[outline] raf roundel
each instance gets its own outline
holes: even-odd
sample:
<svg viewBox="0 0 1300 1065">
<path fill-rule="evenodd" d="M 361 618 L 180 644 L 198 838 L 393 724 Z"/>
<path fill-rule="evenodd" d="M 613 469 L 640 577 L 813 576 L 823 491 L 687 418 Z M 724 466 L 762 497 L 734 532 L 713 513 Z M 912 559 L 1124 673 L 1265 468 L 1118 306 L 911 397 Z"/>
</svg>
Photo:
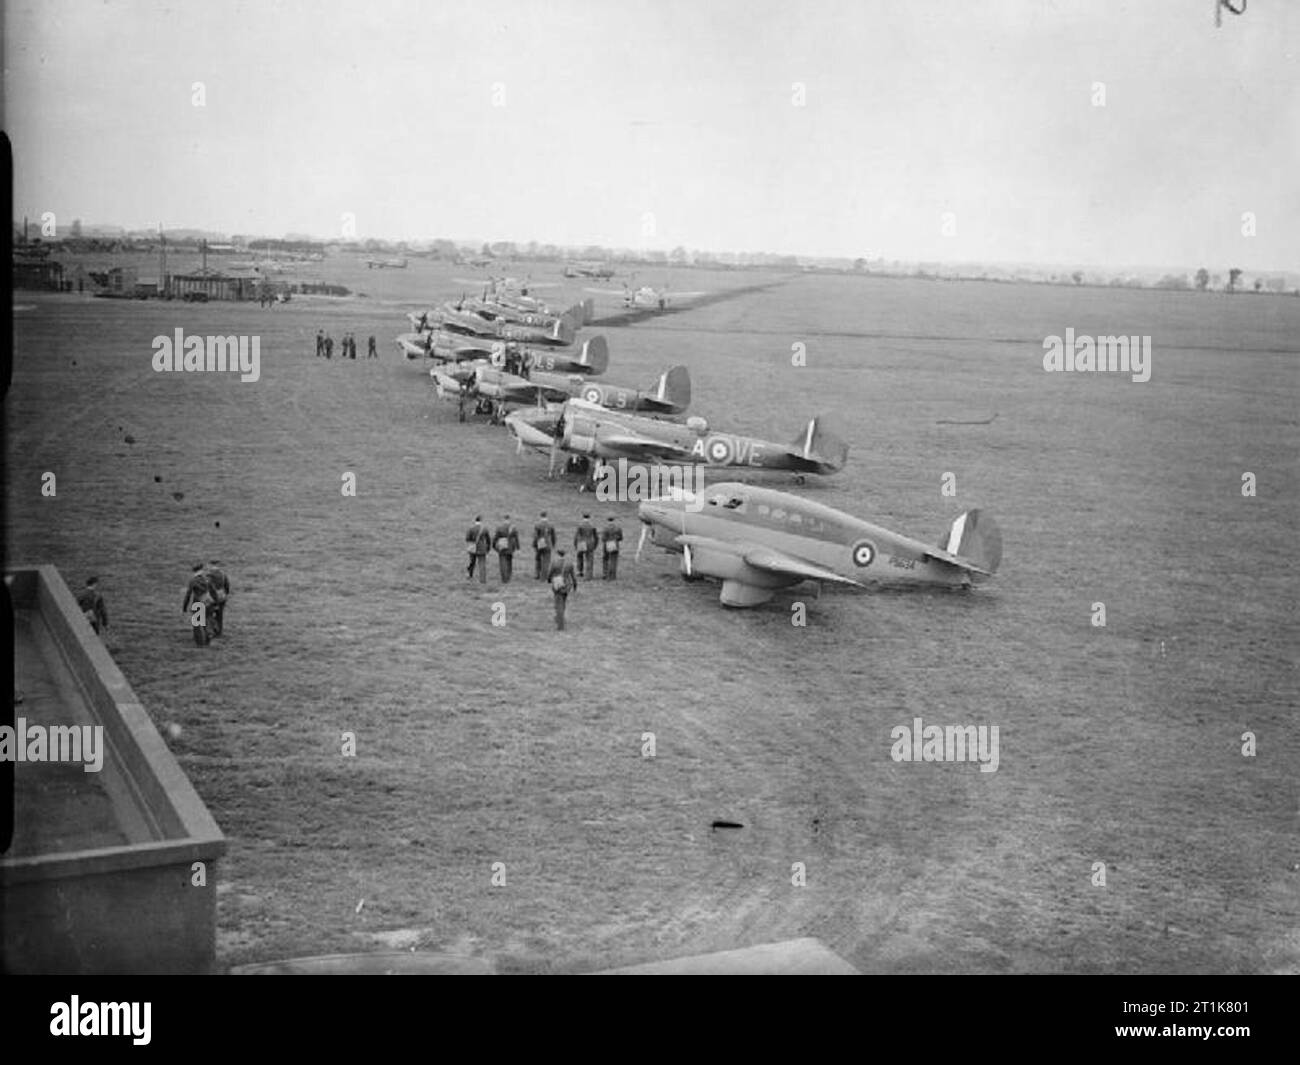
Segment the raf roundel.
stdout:
<svg viewBox="0 0 1300 1065">
<path fill-rule="evenodd" d="M 853 561 L 856 566 L 864 568 L 870 565 L 874 559 L 876 552 L 874 546 L 868 541 L 863 540 L 856 543 L 852 549 L 852 555 Z"/>
<path fill-rule="evenodd" d="M 599 388 L 595 387 L 590 387 L 583 394 L 583 398 L 587 401 L 593 403 L 600 403 L 601 395 Z"/>
<path fill-rule="evenodd" d="M 725 463 L 730 459 L 731 451 L 729 443 L 723 438 L 716 437 L 707 444 L 707 452 L 709 460 L 715 463 Z"/>
</svg>

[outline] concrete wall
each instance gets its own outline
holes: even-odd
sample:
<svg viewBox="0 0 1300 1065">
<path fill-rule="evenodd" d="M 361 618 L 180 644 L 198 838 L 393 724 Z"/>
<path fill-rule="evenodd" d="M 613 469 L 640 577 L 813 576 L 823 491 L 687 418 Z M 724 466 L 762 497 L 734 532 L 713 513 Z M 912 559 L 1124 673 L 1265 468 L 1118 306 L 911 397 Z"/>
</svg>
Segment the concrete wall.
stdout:
<svg viewBox="0 0 1300 1065">
<path fill-rule="evenodd" d="M 93 722 L 104 727 L 106 754 L 101 777 L 132 843 L 82 851 L 0 859 L 0 947 L 6 972 L 81 973 L 210 972 L 215 960 L 217 863 L 226 846 L 224 837 L 53 566 L 11 570 L 6 578 L 15 610 L 33 610 L 49 633 L 49 645 L 42 650 L 55 667 L 65 671 L 84 698 Z M 193 886 L 193 863 L 203 862 L 205 886 Z"/>
</svg>

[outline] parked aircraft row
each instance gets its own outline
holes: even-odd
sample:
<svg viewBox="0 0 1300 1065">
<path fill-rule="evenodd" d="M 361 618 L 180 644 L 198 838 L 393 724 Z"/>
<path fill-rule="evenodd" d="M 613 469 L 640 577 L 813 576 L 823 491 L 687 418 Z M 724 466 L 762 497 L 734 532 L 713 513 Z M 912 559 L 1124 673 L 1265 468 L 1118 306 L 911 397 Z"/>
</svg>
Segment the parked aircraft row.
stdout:
<svg viewBox="0 0 1300 1065">
<path fill-rule="evenodd" d="M 398 341 L 410 358 L 428 357 L 438 363 L 430 371 L 438 396 L 463 402 L 470 397 L 499 420 L 503 417 L 520 453 L 528 448 L 549 455 L 551 477 L 562 455 L 600 478 L 604 466 L 620 462 L 661 469 L 724 468 L 824 476 L 839 472 L 846 465 L 849 447 L 821 415 L 813 416 L 793 441 L 783 443 L 719 430 L 697 415 L 683 418 L 692 400 L 689 369 L 678 364 L 667 369 L 647 388 L 613 385 L 598 379 L 609 366 L 608 344 L 603 336 L 591 337 L 574 351 L 525 349 L 524 343 L 572 344 L 591 315 L 590 300 L 557 315 L 536 298 L 494 287 L 479 300 L 462 300 L 410 318 L 417 330 Z M 990 515 L 974 508 L 955 519 L 938 545 L 932 546 L 788 492 L 728 482 L 695 493 L 679 490 L 639 504 L 643 529 L 637 555 L 647 541 L 681 555 L 683 576 L 719 579 L 723 605 L 746 608 L 764 603 L 781 590 L 809 580 L 851 586 L 901 583 L 966 588 L 996 573 L 1002 554 L 1001 532 Z"/>
</svg>

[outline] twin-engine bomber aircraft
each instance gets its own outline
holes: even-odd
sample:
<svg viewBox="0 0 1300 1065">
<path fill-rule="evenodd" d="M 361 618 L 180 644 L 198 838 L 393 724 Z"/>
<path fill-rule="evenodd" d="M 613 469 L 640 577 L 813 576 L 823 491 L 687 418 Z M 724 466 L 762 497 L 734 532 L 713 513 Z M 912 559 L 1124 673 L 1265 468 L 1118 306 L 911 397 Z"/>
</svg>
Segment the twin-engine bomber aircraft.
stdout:
<svg viewBox="0 0 1300 1065">
<path fill-rule="evenodd" d="M 650 388 L 642 390 L 588 380 L 579 374 L 548 373 L 534 370 L 525 378 L 488 366 L 477 366 L 475 388 L 476 394 L 501 403 L 530 404 L 545 401 L 564 401 L 573 397 L 580 397 L 591 403 L 612 409 L 649 411 L 665 415 L 681 414 L 689 407 L 691 392 L 689 372 L 685 366 L 677 365 L 664 372 Z M 543 433 L 533 440 L 534 446 L 551 447 L 551 437 Z M 548 414 L 552 424 L 558 419 L 558 412 Z"/>
<path fill-rule="evenodd" d="M 705 490 L 702 501 L 685 492 L 639 504 L 639 516 L 643 524 L 638 557 L 648 532 L 655 544 L 683 554 L 682 570 L 686 577 L 708 577 L 722 581 L 720 602 L 729 607 L 752 607 L 768 601 L 780 590 L 810 579 L 863 587 L 870 583 L 907 583 L 965 588 L 994 574 L 1002 558 L 1001 532 L 992 517 L 975 508 L 958 516 L 937 548 L 892 532 L 829 507 L 781 491 L 733 483 L 719 483 Z"/>
<path fill-rule="evenodd" d="M 552 474 L 556 449 L 596 459 L 598 464 L 623 458 L 633 462 L 713 467 L 737 467 L 824 475 L 839 471 L 847 461 L 848 445 L 825 426 L 823 417 L 816 415 L 794 441 L 786 445 L 752 437 L 710 430 L 706 419 L 696 416 L 679 423 L 607 409 L 583 399 L 569 399 L 563 409 L 553 437 L 546 441 L 532 436 L 525 438 L 522 423 L 507 423 L 523 445 L 552 448 Z"/>
<path fill-rule="evenodd" d="M 535 375 L 559 374 L 594 375 L 604 374 L 609 362 L 608 344 L 604 336 L 598 335 L 583 342 L 577 352 L 521 350 L 520 354 L 529 372 L 529 379 L 504 373 L 507 354 L 511 346 L 501 341 L 494 342 L 487 352 L 443 359 L 459 365 L 448 368 L 435 366 L 430 372 L 439 396 L 443 398 L 457 398 L 461 393 L 476 394 L 480 369 L 499 375 L 490 379 L 500 382 L 517 381 L 526 383 Z M 434 346 L 434 357 L 442 358 L 445 349 Z M 485 392 L 484 397 L 512 401 L 512 397 L 492 396 Z M 527 396 L 526 402 L 533 402 L 537 397 L 534 391 Z M 551 446 L 548 438 L 545 446 Z"/>
</svg>

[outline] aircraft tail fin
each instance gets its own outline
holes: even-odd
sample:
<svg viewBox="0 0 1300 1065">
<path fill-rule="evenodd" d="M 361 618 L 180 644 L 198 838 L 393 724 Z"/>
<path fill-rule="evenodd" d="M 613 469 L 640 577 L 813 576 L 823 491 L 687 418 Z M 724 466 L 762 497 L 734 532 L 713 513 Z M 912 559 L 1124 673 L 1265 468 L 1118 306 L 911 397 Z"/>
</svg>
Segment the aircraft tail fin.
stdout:
<svg viewBox="0 0 1300 1065">
<path fill-rule="evenodd" d="M 824 472 L 836 472 L 843 468 L 847 460 L 849 445 L 840 438 L 827 424 L 828 419 L 822 415 L 816 415 L 810 421 L 805 429 L 793 443 L 794 448 L 800 451 L 804 459 L 818 463 L 826 468 Z"/>
<path fill-rule="evenodd" d="M 563 344 L 572 344 L 576 337 L 577 324 L 572 310 L 566 312 L 556 321 L 553 332 L 553 338 Z"/>
<path fill-rule="evenodd" d="M 579 360 L 586 372 L 592 375 L 599 375 L 604 373 L 607 368 L 609 356 L 606 338 L 602 335 L 598 335 L 583 342 Z"/>
<path fill-rule="evenodd" d="M 991 574 L 997 571 L 1002 555 L 1002 541 L 1000 528 L 991 516 L 979 509 L 972 509 L 965 512 L 953 521 L 947 533 L 938 545 L 943 550 L 962 559 Z"/>
<path fill-rule="evenodd" d="M 664 406 L 678 412 L 686 410 L 689 406 L 691 399 L 691 382 L 688 368 L 683 365 L 674 365 L 658 378 L 653 390 L 654 398 Z"/>
</svg>

